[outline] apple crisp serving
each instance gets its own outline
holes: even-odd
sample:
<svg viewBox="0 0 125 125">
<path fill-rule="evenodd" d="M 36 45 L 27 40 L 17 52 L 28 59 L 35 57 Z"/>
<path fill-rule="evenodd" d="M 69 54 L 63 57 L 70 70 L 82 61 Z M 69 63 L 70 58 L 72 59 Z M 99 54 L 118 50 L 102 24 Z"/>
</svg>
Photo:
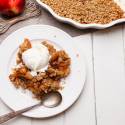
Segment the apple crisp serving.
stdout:
<svg viewBox="0 0 125 125">
<path fill-rule="evenodd" d="M 18 66 L 12 69 L 12 73 L 10 73 L 9 78 L 12 84 L 17 88 L 21 88 L 29 90 L 34 94 L 37 99 L 41 99 L 43 94 L 45 94 L 52 91 L 57 91 L 61 89 L 62 89 L 61 83 L 60 83 L 62 78 L 64 78 L 68 76 L 70 72 L 70 68 L 71 60 L 67 53 L 63 50 L 61 50 L 57 51 L 54 47 L 53 45 L 46 41 L 40 43 L 45 46 L 46 46 L 49 52 L 50 56 L 50 57 L 47 68 L 46 70 L 41 72 L 37 72 L 37 75 L 32 75 L 31 70 L 25 64 L 22 58 L 22 54 L 27 50 L 31 48 L 32 48 L 32 46 L 31 42 L 27 39 L 25 39 L 23 43 L 20 46 L 17 55 L 17 64 Z"/>
<path fill-rule="evenodd" d="M 56 13 L 60 16 L 72 19 L 73 20 L 82 24 L 90 24 L 94 23 L 99 24 L 105 24 L 109 23 L 113 21 L 124 17 L 124 12 L 118 4 L 113 0 L 40 0 L 44 3 L 51 7 L 55 12 Z"/>
</svg>

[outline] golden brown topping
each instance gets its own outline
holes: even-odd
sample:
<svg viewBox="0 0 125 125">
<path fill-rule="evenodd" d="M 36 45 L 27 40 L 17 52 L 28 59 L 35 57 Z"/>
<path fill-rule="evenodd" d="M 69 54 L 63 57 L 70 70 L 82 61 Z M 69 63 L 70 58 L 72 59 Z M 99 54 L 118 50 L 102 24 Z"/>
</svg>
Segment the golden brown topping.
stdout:
<svg viewBox="0 0 125 125">
<path fill-rule="evenodd" d="M 49 42 L 45 41 L 41 43 L 46 46 L 48 48 L 50 55 L 51 55 L 56 52 L 56 50 L 53 46 L 53 45 L 47 43 Z"/>
<path fill-rule="evenodd" d="M 69 18 L 80 23 L 87 24 L 93 23 L 102 24 L 110 23 L 110 22 L 118 19 L 123 18 L 124 14 L 124 12 L 117 3 L 114 2 L 114 0 L 40 0 L 43 2 L 48 5 L 59 15 L 64 17 Z"/>
<path fill-rule="evenodd" d="M 22 53 L 28 49 L 30 49 L 32 46 L 29 40 L 28 39 L 24 39 L 24 42 L 20 45 L 19 50 L 17 54 L 17 56 L 16 60 L 17 64 L 22 63 L 23 63 L 22 58 Z"/>
<path fill-rule="evenodd" d="M 26 50 L 31 48 L 32 46 L 29 40 L 30 39 L 24 39 L 24 42 L 19 46 L 21 47 L 19 47 L 21 52 L 27 51 Z"/>
<path fill-rule="evenodd" d="M 70 72 L 70 65 L 71 61 L 69 57 L 65 51 L 56 51 L 56 49 L 51 45 L 46 42 L 42 43 L 47 47 L 51 55 L 51 59 L 50 59 L 48 67 L 46 71 L 44 72 L 39 72 L 36 76 L 32 76 L 29 69 L 25 66 L 21 60 L 21 64 L 20 68 L 15 68 L 14 67 L 13 72 L 9 77 L 10 81 L 14 84 L 14 86 L 18 88 L 21 87 L 25 89 L 27 89 L 31 91 L 35 96 L 35 97 L 39 99 L 42 98 L 42 95 L 48 92 L 53 91 L 57 91 L 62 88 L 60 84 L 60 79 L 66 77 Z M 30 47 L 29 40 L 28 43 L 26 39 L 26 44 L 23 43 L 21 46 L 21 47 L 26 46 L 23 49 L 21 48 L 18 53 L 18 56 L 20 60 L 21 58 L 21 52 L 25 50 Z"/>
</svg>

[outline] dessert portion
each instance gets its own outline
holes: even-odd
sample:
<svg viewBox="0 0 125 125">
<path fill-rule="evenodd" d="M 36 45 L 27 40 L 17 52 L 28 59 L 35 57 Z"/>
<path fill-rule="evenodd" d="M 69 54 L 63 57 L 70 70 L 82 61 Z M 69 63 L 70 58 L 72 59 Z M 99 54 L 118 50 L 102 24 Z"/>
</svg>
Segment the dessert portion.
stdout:
<svg viewBox="0 0 125 125">
<path fill-rule="evenodd" d="M 57 91 L 61 89 L 62 89 L 61 83 L 61 79 L 67 77 L 70 73 L 70 68 L 71 60 L 67 53 L 63 50 L 61 50 L 57 51 L 54 47 L 53 45 L 46 41 L 39 43 L 32 43 L 27 39 L 25 39 L 23 43 L 20 46 L 17 54 L 17 58 L 16 60 L 17 66 L 13 68 L 11 74 L 10 72 L 9 78 L 12 84 L 17 88 L 21 88 L 26 89 L 32 92 L 37 99 L 41 99 L 43 95 L 44 94 L 45 94 L 52 91 Z"/>
<path fill-rule="evenodd" d="M 55 13 L 56 13 L 60 16 L 72 19 L 73 20 L 82 24 L 94 24 L 92 23 L 101 24 L 105 24 L 109 23 L 113 21 L 124 17 L 124 10 L 113 0 L 42 0 L 40 1 L 46 4 L 52 8 Z"/>
</svg>

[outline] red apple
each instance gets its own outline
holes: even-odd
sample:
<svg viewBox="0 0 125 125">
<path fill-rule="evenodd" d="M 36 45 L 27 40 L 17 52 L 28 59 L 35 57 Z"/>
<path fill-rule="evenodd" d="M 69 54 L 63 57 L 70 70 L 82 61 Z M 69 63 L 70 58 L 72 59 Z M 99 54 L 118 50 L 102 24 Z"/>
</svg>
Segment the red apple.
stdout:
<svg viewBox="0 0 125 125">
<path fill-rule="evenodd" d="M 25 0 L 0 0 L 0 14 L 8 17 L 12 17 L 20 14 L 23 12 L 25 4 Z"/>
</svg>

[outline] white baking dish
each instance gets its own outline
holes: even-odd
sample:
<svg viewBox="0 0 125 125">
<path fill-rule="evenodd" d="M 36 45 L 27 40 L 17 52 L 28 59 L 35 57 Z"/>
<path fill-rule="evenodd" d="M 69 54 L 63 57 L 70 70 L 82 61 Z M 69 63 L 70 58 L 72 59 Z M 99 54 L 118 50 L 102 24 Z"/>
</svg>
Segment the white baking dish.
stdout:
<svg viewBox="0 0 125 125">
<path fill-rule="evenodd" d="M 82 24 L 75 21 L 69 18 L 62 17 L 56 14 L 50 7 L 39 0 L 36 0 L 38 4 L 39 4 L 53 15 L 53 17 L 54 17 L 59 21 L 70 24 L 80 29 L 85 29 L 89 28 L 102 29 L 110 27 L 116 24 L 122 23 L 125 22 L 125 18 L 119 19 L 111 22 L 107 24 Z M 123 8 L 124 8 L 119 2 L 118 4 Z"/>
</svg>

